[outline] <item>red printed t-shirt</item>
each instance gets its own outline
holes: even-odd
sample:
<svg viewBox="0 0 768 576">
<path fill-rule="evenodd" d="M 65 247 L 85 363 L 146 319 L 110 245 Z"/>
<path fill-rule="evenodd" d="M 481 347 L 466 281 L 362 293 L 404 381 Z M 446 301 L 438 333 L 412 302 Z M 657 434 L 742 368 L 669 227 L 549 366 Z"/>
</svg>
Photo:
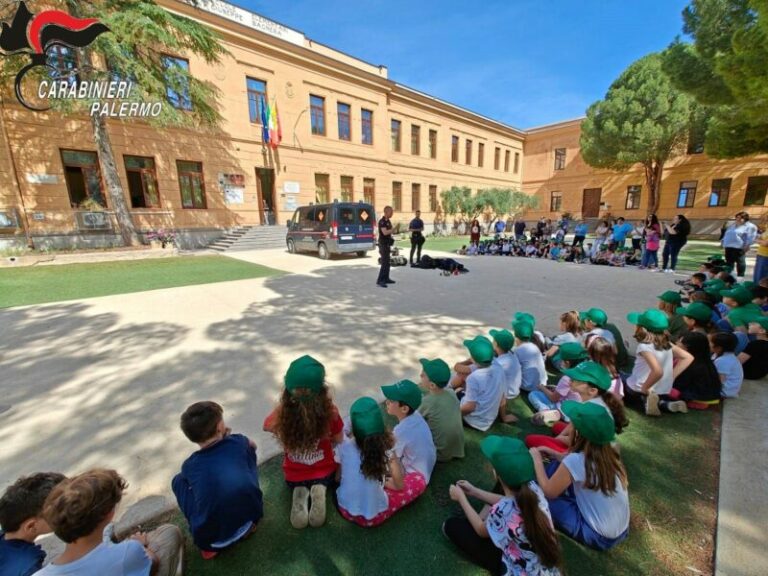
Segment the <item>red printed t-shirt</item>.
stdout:
<svg viewBox="0 0 768 576">
<path fill-rule="evenodd" d="M 324 478 L 330 475 L 336 471 L 337 464 L 334 459 L 333 448 L 331 439 L 343 430 L 343 422 L 334 404 L 329 434 L 318 442 L 315 449 L 299 453 L 286 451 L 283 466 L 285 479 L 289 482 L 299 482 Z M 264 424 L 264 430 L 272 430 L 276 420 L 276 409 L 266 417 Z"/>
</svg>

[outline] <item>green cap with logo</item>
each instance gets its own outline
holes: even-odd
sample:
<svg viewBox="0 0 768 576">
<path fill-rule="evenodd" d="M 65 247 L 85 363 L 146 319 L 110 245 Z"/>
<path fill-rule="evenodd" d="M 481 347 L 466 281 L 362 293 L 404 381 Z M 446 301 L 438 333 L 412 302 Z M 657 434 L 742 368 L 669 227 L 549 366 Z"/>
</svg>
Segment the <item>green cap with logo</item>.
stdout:
<svg viewBox="0 0 768 576">
<path fill-rule="evenodd" d="M 712 316 L 712 309 L 702 302 L 693 302 L 686 307 L 682 307 L 675 309 L 678 314 L 692 318 L 701 322 L 706 322 L 710 320 Z"/>
<path fill-rule="evenodd" d="M 506 352 L 513 348 L 514 344 L 514 337 L 512 333 L 505 329 L 498 330 L 492 329 L 494 330 L 490 330 L 490 334 L 497 344 L 501 350 Z"/>
<path fill-rule="evenodd" d="M 298 389 L 305 389 L 314 392 L 319 392 L 324 385 L 325 379 L 325 368 L 320 362 L 308 355 L 304 355 L 291 363 L 285 375 L 284 381 L 286 389 L 292 392 Z"/>
<path fill-rule="evenodd" d="M 739 306 L 750 303 L 754 298 L 752 291 L 743 286 L 738 286 L 730 290 L 725 290 L 721 291 L 721 296 L 724 298 L 729 298 L 737 302 Z"/>
<path fill-rule="evenodd" d="M 470 340 L 464 340 L 463 344 L 468 349 L 473 360 L 479 364 L 489 364 L 493 359 L 494 355 L 492 343 L 485 336 L 477 336 Z"/>
<path fill-rule="evenodd" d="M 393 401 L 398 401 L 408 406 L 414 410 L 418 409 L 422 401 L 422 394 L 418 386 L 413 382 L 409 380 L 402 380 L 392 385 L 382 386 L 381 389 L 386 398 Z"/>
<path fill-rule="evenodd" d="M 451 376 L 451 371 L 447 363 L 441 359 L 430 360 L 423 358 L 419 360 L 425 373 L 430 381 L 440 388 L 444 388 L 450 380 Z"/>
<path fill-rule="evenodd" d="M 658 299 L 664 302 L 678 306 L 680 305 L 682 300 L 680 295 L 677 291 L 668 290 L 658 296 Z"/>
<path fill-rule="evenodd" d="M 480 444 L 481 451 L 491 464 L 503 483 L 511 488 L 521 486 L 535 479 L 535 471 L 533 461 L 528 449 L 522 441 L 516 438 L 491 435 L 483 439 Z"/>
<path fill-rule="evenodd" d="M 580 364 L 573 368 L 562 370 L 562 373 L 575 381 L 585 382 L 603 391 L 608 391 L 611 386 L 611 375 L 603 365 L 593 361 L 587 361 Z"/>
<path fill-rule="evenodd" d="M 553 357 L 553 362 L 558 363 L 561 361 L 570 361 L 583 360 L 588 357 L 588 353 L 581 343 L 577 342 L 566 342 L 558 346 L 558 352 Z"/>
<path fill-rule="evenodd" d="M 380 407 L 374 399 L 369 397 L 361 397 L 354 402 L 350 409 L 350 418 L 354 435 L 359 438 L 364 438 L 369 436 L 383 433 L 386 429 Z"/>
<path fill-rule="evenodd" d="M 589 310 L 579 313 L 579 315 L 582 320 L 587 319 L 591 320 L 595 324 L 600 327 L 602 327 L 606 324 L 607 320 L 607 314 L 602 309 L 596 308 L 590 308 Z"/>
<path fill-rule="evenodd" d="M 667 315 L 662 311 L 658 309 L 649 309 L 642 313 L 634 312 L 627 315 L 627 320 L 631 323 L 642 327 L 654 333 L 661 333 L 669 329 L 669 321 Z"/>
<path fill-rule="evenodd" d="M 581 402 L 566 400 L 561 404 L 561 410 L 569 419 L 579 434 L 595 445 L 607 445 L 615 439 L 615 426 L 610 414 L 603 406 L 593 402 Z"/>
<path fill-rule="evenodd" d="M 526 312 L 516 312 L 514 316 L 513 322 L 524 321 L 530 323 L 535 329 L 536 321 L 534 315 Z"/>
<path fill-rule="evenodd" d="M 534 326 L 530 322 L 523 320 L 519 320 L 512 322 L 511 326 L 512 326 L 514 334 L 517 338 L 523 341 L 528 341 L 533 337 L 534 331 Z"/>
</svg>

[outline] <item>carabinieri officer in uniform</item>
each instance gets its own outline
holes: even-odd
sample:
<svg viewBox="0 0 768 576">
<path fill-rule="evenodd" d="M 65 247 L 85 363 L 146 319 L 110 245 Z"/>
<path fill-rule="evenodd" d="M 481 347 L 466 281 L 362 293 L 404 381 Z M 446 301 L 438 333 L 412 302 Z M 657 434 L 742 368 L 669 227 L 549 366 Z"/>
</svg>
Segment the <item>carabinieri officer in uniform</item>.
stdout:
<svg viewBox="0 0 768 576">
<path fill-rule="evenodd" d="M 394 243 L 394 239 L 392 236 L 393 228 L 390 219 L 394 211 L 391 206 L 384 207 L 384 214 L 378 223 L 379 250 L 380 256 L 381 266 L 377 281 L 377 285 L 381 287 L 387 287 L 388 284 L 393 284 L 396 282 L 390 279 L 390 253 L 391 247 Z"/>
<path fill-rule="evenodd" d="M 415 251 L 417 255 L 416 263 L 420 262 L 421 258 L 421 253 L 422 247 L 425 242 L 425 238 L 423 234 L 424 228 L 424 223 L 420 216 L 420 210 L 416 210 L 415 217 L 409 224 L 409 231 L 411 235 L 410 266 L 412 267 L 416 266 L 413 259 Z"/>
</svg>

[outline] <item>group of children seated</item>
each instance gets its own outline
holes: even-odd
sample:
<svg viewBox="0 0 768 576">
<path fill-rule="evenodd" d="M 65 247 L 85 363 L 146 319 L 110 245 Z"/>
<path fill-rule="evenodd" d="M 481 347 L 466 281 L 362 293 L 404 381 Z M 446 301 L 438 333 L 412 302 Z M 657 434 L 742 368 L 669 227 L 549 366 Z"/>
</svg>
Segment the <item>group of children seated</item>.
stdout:
<svg viewBox="0 0 768 576">
<path fill-rule="evenodd" d="M 743 377 L 762 378 L 768 373 L 768 327 L 766 286 L 729 285 L 706 265 L 706 279 L 695 273 L 680 293 L 671 290 L 660 294 L 657 307 L 628 314 L 638 346 L 633 363 L 621 333 L 600 308 L 562 313 L 559 333 L 547 339 L 537 328 L 533 314 L 516 312 L 509 329 L 500 329 L 463 341 L 469 356 L 450 365 L 441 359 L 420 359 L 419 384 L 407 379 L 381 388 L 386 412 L 397 424 L 390 430 L 377 398 L 358 397 L 344 419 L 332 400 L 323 364 L 308 355 L 294 360 L 287 370 L 279 402 L 262 424 L 282 444 L 284 481 L 292 493 L 290 524 L 296 529 L 321 527 L 326 521 L 328 491 L 334 491 L 338 513 L 349 522 L 368 528 L 380 525 L 425 492 L 436 464 L 465 456 L 465 426 L 485 432 L 497 421 L 514 422 L 518 417 L 507 412 L 508 401 L 523 394 L 534 411 L 533 423 L 550 426 L 549 432 L 518 438 L 487 435 L 479 447 L 495 471 L 498 487 L 491 493 L 457 477 L 448 492 L 464 514 L 444 521 L 443 532 L 471 560 L 495 574 L 561 575 L 562 556 L 556 530 L 595 550 L 609 550 L 628 537 L 630 515 L 627 473 L 621 459 L 617 438 L 628 424 L 625 405 L 650 416 L 700 409 L 738 395 Z M 0 557 L 3 576 L 52 575 L 174 575 L 180 573 L 184 539 L 176 526 L 164 525 L 149 534 L 137 533 L 118 543 L 109 529 L 126 484 L 115 470 L 94 469 L 69 479 L 52 472 L 20 478 L 0 499 Z M 191 404 L 180 417 L 181 432 L 199 448 L 185 460 L 171 485 L 195 545 L 206 560 L 253 534 L 264 514 L 255 443 L 227 428 L 221 406 L 210 400 Z M 63 553 L 43 568 L 44 555 L 34 538 L 51 530 L 67 544 Z M 547 365 L 560 376 L 555 386 L 549 386 Z M 478 513 L 471 500 L 485 504 Z"/>
</svg>

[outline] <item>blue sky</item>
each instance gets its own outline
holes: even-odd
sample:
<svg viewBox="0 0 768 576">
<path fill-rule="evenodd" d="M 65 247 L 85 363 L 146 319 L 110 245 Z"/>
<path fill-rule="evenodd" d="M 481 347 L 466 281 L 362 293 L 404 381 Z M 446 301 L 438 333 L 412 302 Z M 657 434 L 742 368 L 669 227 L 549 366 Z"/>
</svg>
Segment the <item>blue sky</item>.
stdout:
<svg viewBox="0 0 768 576">
<path fill-rule="evenodd" d="M 387 65 L 391 79 L 521 129 L 582 116 L 591 103 L 602 98 L 613 80 L 632 62 L 650 52 L 664 49 L 682 30 L 681 12 L 690 0 L 476 0 L 472 2 L 452 0 L 282 0 L 228 0 L 305 33 L 310 38 L 374 64 Z"/>
</svg>

